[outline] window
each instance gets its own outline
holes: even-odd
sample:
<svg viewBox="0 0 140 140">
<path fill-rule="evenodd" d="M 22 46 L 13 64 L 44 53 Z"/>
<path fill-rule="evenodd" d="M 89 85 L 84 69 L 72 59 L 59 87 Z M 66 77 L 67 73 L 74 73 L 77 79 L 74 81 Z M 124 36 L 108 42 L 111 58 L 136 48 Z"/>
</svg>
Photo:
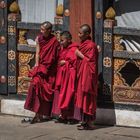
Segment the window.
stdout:
<svg viewBox="0 0 140 140">
<path fill-rule="evenodd" d="M 20 6 L 21 14 L 21 22 L 37 23 L 41 23 L 47 20 L 48 21 L 52 22 L 53 23 L 54 23 L 54 19 L 56 10 L 56 0 L 18 0 L 19 6 Z"/>
</svg>

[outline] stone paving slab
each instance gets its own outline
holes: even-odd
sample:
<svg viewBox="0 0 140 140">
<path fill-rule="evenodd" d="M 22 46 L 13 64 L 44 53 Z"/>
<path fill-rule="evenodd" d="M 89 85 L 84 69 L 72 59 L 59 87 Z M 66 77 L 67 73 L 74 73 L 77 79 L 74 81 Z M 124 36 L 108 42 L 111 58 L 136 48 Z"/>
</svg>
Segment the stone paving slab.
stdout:
<svg viewBox="0 0 140 140">
<path fill-rule="evenodd" d="M 22 118 L 21 117 L 5 115 L 0 115 L 0 140 L 139 140 L 140 138 L 140 129 L 138 128 L 117 127 L 115 126 L 104 126 L 96 125 L 96 126 L 95 130 L 89 130 L 87 131 L 83 130 L 81 131 L 77 130 L 76 125 L 57 124 L 52 121 L 48 122 L 39 123 L 35 124 L 22 124 L 21 122 Z"/>
</svg>

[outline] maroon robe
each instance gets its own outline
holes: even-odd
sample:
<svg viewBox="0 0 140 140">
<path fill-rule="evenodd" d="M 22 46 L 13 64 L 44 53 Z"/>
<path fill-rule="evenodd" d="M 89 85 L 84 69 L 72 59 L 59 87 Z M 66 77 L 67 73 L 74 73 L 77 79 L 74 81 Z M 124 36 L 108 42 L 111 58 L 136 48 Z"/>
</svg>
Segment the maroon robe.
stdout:
<svg viewBox="0 0 140 140">
<path fill-rule="evenodd" d="M 97 78 L 98 74 L 97 70 L 98 64 L 98 51 L 95 43 L 89 39 L 80 43 L 79 49 L 82 53 L 85 56 L 83 60 L 79 59 L 78 58 L 77 65 L 77 87 L 75 105 L 75 113 L 74 115 L 75 119 L 82 121 L 86 121 L 93 120 L 95 119 L 96 109 L 96 105 L 97 87 Z"/>
<path fill-rule="evenodd" d="M 75 50 L 77 49 L 77 45 L 76 43 L 72 43 L 72 44 L 68 46 L 69 47 L 63 49 L 60 53 L 59 57 L 59 61 L 64 60 L 66 61 L 65 65 L 62 66 L 58 65 L 57 75 L 56 80 L 56 90 L 55 90 L 53 106 L 52 113 L 57 115 L 61 114 L 63 117 L 64 118 L 68 118 L 66 119 L 73 117 L 74 105 L 75 86 L 76 72 L 76 59 Z"/>
<path fill-rule="evenodd" d="M 33 68 L 31 72 L 30 70 L 29 76 L 32 77 L 32 78 L 28 92 L 28 93 L 24 107 L 26 109 L 42 115 L 47 115 L 49 116 L 51 112 L 51 108 L 53 99 L 53 95 L 55 83 L 56 68 L 57 60 L 57 56 L 58 52 L 59 44 L 56 38 L 52 34 L 50 37 L 46 38 L 42 35 L 39 35 L 38 39 L 39 47 L 40 45 L 39 60 L 39 65 Z"/>
</svg>

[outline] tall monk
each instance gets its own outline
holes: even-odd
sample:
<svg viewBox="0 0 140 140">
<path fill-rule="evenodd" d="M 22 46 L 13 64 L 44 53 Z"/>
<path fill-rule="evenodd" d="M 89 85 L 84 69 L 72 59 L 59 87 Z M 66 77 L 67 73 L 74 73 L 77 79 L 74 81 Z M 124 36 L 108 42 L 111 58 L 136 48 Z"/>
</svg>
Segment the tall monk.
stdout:
<svg viewBox="0 0 140 140">
<path fill-rule="evenodd" d="M 80 52 L 81 53 L 81 57 L 79 58 L 78 56 L 77 65 L 77 88 L 75 104 L 75 110 L 74 115 L 75 119 L 76 119 L 82 122 L 78 127 L 79 130 L 84 129 L 93 129 L 93 127 L 92 123 L 95 119 L 96 113 L 96 105 L 97 87 L 97 78 L 98 74 L 97 70 L 98 64 L 98 50 L 95 43 L 92 41 L 90 36 L 91 30 L 90 26 L 86 24 L 80 26 L 78 35 L 81 41 L 79 48 L 80 49 L 76 51 L 76 54 Z"/>
<path fill-rule="evenodd" d="M 46 21 L 47 22 L 42 23 L 40 31 L 41 32 L 38 36 L 37 38 L 36 55 L 36 59 L 35 66 L 29 74 L 30 77 L 32 77 L 32 79 L 30 83 L 30 85 L 24 107 L 26 109 L 35 112 L 36 114 L 32 121 L 30 122 L 33 123 L 38 122 L 43 120 L 43 115 L 50 117 L 52 105 L 54 88 L 55 84 L 56 69 L 57 61 L 57 57 L 59 45 L 59 43 L 54 35 L 50 34 L 52 33 L 52 25 L 50 22 Z"/>
<path fill-rule="evenodd" d="M 76 62 L 77 56 L 76 58 L 75 52 L 78 46 L 76 43 L 72 43 L 72 37 L 70 33 L 71 32 L 65 31 L 61 34 L 61 41 L 62 49 L 59 54 L 58 68 L 57 72 L 56 83 L 56 90 L 55 90 L 53 106 L 52 113 L 56 115 L 59 115 L 59 119 L 55 122 L 60 122 L 67 123 L 67 121 L 71 121 L 73 119 L 74 107 L 75 86 L 76 74 Z"/>
</svg>

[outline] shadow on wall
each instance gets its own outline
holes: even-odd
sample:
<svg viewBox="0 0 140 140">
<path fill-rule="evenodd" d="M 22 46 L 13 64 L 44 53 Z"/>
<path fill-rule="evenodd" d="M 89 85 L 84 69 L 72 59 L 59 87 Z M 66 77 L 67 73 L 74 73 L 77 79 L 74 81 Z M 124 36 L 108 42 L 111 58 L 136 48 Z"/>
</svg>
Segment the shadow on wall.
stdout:
<svg viewBox="0 0 140 140">
<path fill-rule="evenodd" d="M 98 77 L 98 81 L 99 81 L 98 85 L 98 89 L 97 104 L 96 119 L 95 124 L 108 125 L 115 125 L 116 123 L 116 117 L 114 104 L 112 100 L 112 94 L 111 96 L 110 86 L 107 84 L 105 82 L 103 78 L 102 73 L 100 73 Z"/>
</svg>

